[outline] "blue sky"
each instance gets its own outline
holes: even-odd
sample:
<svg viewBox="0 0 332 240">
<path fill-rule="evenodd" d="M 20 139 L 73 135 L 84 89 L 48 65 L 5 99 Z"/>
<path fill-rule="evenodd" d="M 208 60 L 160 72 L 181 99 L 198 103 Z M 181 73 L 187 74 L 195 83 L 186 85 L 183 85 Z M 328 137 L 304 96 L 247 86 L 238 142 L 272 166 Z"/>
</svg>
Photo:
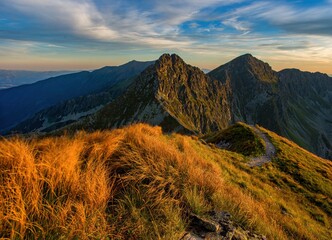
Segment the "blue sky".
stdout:
<svg viewBox="0 0 332 240">
<path fill-rule="evenodd" d="M 249 53 L 271 64 L 274 69 L 278 70 L 289 67 L 299 68 L 303 70 L 332 73 L 332 0 L 303 1 L 299 0 L 287 1 L 215 0 L 170 0 L 164 1 L 146 0 L 140 1 L 126 0 L 0 0 L 0 69 L 30 69 L 37 70 L 92 69 L 108 65 L 118 65 L 134 59 L 139 60 L 150 60 L 158 58 L 164 52 L 177 53 L 192 65 L 212 69 L 244 53 Z"/>
</svg>

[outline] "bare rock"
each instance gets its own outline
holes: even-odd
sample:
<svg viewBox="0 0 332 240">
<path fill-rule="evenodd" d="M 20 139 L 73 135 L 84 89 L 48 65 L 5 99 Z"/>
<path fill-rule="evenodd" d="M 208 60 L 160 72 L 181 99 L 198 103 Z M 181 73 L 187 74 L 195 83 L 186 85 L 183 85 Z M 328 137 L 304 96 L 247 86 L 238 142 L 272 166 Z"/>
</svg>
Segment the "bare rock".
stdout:
<svg viewBox="0 0 332 240">
<path fill-rule="evenodd" d="M 207 213 L 208 217 L 203 217 L 193 214 L 190 215 L 190 226 L 188 229 L 188 231 L 181 240 L 199 240 L 203 239 L 212 240 L 268 240 L 265 236 L 248 231 L 234 224 L 229 213 L 224 211 L 212 211 Z"/>
</svg>

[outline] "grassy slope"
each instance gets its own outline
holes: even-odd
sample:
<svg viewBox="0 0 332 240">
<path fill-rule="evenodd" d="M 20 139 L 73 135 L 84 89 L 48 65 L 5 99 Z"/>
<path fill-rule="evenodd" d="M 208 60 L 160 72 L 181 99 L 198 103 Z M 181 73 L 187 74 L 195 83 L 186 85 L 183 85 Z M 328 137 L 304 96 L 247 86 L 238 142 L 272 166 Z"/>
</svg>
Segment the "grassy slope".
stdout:
<svg viewBox="0 0 332 240">
<path fill-rule="evenodd" d="M 237 152 L 246 156 L 259 156 L 265 154 L 265 143 L 256 133 L 252 131 L 251 127 L 245 124 L 239 122 L 223 130 L 214 132 L 206 135 L 202 137 L 206 142 L 216 144 L 218 145 L 221 142 L 228 144 L 227 150 L 234 151 L 232 152 Z"/>
<path fill-rule="evenodd" d="M 109 132 L 79 133 L 73 136 L 66 136 L 27 140 L 16 138 L 0 141 L 0 237 L 17 238 L 69 239 L 75 237 L 79 239 L 95 238 L 126 239 L 177 239 L 181 237 L 187 224 L 188 212 L 204 215 L 210 209 L 220 209 L 228 211 L 233 215 L 235 222 L 247 228 L 267 235 L 268 239 L 332 239 L 330 231 L 332 202 L 332 165 L 329 161 L 316 157 L 283 138 L 268 132 L 277 148 L 277 158 L 260 168 L 248 168 L 244 155 L 216 148 L 212 145 L 206 145 L 194 138 L 175 134 L 163 135 L 160 128 L 139 124 Z"/>
</svg>

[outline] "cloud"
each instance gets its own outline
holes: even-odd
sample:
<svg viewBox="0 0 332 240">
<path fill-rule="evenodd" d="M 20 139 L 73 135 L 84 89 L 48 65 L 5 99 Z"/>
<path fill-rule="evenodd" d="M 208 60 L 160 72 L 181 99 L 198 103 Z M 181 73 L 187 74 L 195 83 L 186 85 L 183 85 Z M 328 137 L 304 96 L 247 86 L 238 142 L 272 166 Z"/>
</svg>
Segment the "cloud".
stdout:
<svg viewBox="0 0 332 240">
<path fill-rule="evenodd" d="M 25 20 L 25 26 L 17 29 L 7 26 L 8 28 L 0 31 L 0 38 L 4 38 L 27 41 L 37 41 L 48 42 L 52 44 L 63 44 L 67 45 L 71 43 L 78 45 L 84 45 L 93 41 L 103 43 L 111 43 L 118 46 L 124 43 L 137 46 L 148 46 L 158 48 L 183 48 L 192 45 L 196 40 L 187 35 L 181 35 L 180 24 L 197 18 L 199 13 L 204 9 L 218 7 L 244 1 L 242 0 L 208 0 L 204 1 L 196 0 L 187 0 L 179 1 L 175 0 L 163 1 L 146 0 L 144 1 L 125 1 L 115 0 L 106 4 L 101 7 L 100 1 L 84 0 L 3 0 L 0 4 L 0 11 L 7 8 L 10 16 L 14 15 Z M 200 32 L 207 32 L 208 28 L 203 30 L 199 29 Z"/>
<path fill-rule="evenodd" d="M 330 2 L 328 6 L 323 6 L 313 7 L 309 9 L 300 8 L 291 6 L 274 6 L 270 9 L 264 12 L 259 14 L 259 16 L 276 26 L 289 32 L 295 33 L 332 36 L 332 17 L 331 13 L 332 5 Z"/>
<path fill-rule="evenodd" d="M 222 21 L 223 24 L 227 26 L 233 27 L 235 29 L 239 31 L 246 32 L 248 32 L 250 29 L 248 25 L 250 25 L 247 22 L 241 21 L 238 20 L 238 17 L 233 17 Z"/>
<path fill-rule="evenodd" d="M 66 38 L 70 41 L 81 42 L 92 40 L 99 42 L 122 43 L 126 43 L 136 45 L 144 45 L 154 47 L 180 48 L 192 44 L 191 40 L 185 36 L 179 36 L 179 24 L 183 22 L 194 18 L 195 14 L 205 8 L 217 5 L 225 5 L 240 1 L 242 0 L 230 0 L 226 1 L 216 0 L 208 0 L 204 1 L 192 0 L 188 0 L 180 1 L 170 0 L 166 2 L 149 0 L 143 1 L 123 1 L 117 0 L 107 3 L 105 8 L 100 7 L 100 3 L 90 0 L 3 0 L 2 4 L 13 12 L 24 16 L 28 19 L 27 24 L 30 23 L 30 34 L 22 29 L 16 32 L 11 29 L 11 32 L 1 31 L 0 36 L 29 41 L 35 39 L 39 41 L 64 42 Z"/>
<path fill-rule="evenodd" d="M 129 54 L 157 54 L 167 51 L 196 55 L 199 60 L 203 53 L 207 56 L 226 55 L 230 58 L 248 52 L 252 52 L 262 56 L 267 52 L 272 55 L 284 57 L 295 60 L 308 56 L 312 59 L 330 61 L 331 57 L 332 16 L 329 11 L 332 6 L 332 0 L 327 1 L 313 5 L 301 6 L 299 1 L 205 0 L 171 0 L 165 1 L 145 0 L 139 1 L 129 0 L 0 0 L 0 54 L 5 57 L 7 51 L 13 58 L 18 58 L 21 51 L 22 56 L 36 55 L 46 57 L 55 55 L 60 58 L 61 54 L 67 58 L 71 53 L 76 56 L 91 56 L 95 58 L 124 53 Z M 17 40 L 7 47 L 4 41 Z M 33 47 L 25 44 L 34 43 Z M 11 51 L 15 46 L 17 50 Z"/>
<path fill-rule="evenodd" d="M 55 27 L 58 29 L 63 28 L 64 32 L 75 34 L 86 37 L 99 40 L 106 39 L 115 39 L 117 35 L 116 32 L 106 25 L 101 15 L 93 3 L 86 0 L 82 1 L 72 0 L 71 1 L 61 0 L 54 1 L 50 0 L 5 0 L 10 7 L 26 15 L 27 16 L 37 20 L 43 25 L 48 25 L 50 28 Z"/>
<path fill-rule="evenodd" d="M 305 34 L 325 36 L 332 36 L 332 16 L 331 12 L 332 6 L 332 2 L 331 0 L 320 5 L 310 6 L 311 7 L 292 4 L 286 2 L 272 1 L 259 1 L 236 9 L 226 14 L 228 16 L 232 19 L 240 16 L 247 19 L 250 21 L 255 22 L 259 20 L 279 29 L 294 34 Z"/>
</svg>

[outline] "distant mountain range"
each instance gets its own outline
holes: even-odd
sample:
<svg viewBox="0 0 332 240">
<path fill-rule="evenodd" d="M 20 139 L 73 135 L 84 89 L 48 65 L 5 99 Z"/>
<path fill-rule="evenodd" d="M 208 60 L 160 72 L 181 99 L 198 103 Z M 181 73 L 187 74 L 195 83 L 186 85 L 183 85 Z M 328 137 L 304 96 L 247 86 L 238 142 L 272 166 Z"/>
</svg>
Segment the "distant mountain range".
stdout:
<svg viewBox="0 0 332 240">
<path fill-rule="evenodd" d="M 201 70 L 205 73 L 209 73 L 211 70 L 210 69 L 202 68 Z"/>
<path fill-rule="evenodd" d="M 33 116 L 37 112 L 41 110 L 60 103 L 64 101 L 78 97 L 87 95 L 98 92 L 102 92 L 118 82 L 132 77 L 138 74 L 153 62 L 142 62 L 132 61 L 121 66 L 105 67 L 91 72 L 85 71 L 54 77 L 41 81 L 35 83 L 2 90 L 0 90 L 0 131 L 14 126 L 26 119 Z"/>
<path fill-rule="evenodd" d="M 188 65 L 177 55 L 164 54 L 154 63 L 140 63 L 138 68 L 129 75 L 123 76 L 121 80 L 112 80 L 102 87 L 93 80 L 89 86 L 90 92 L 81 91 L 80 95 L 76 94 L 66 95 L 67 92 L 85 82 L 86 77 L 84 72 L 80 74 L 69 88 L 61 87 L 61 93 L 67 96 L 58 99 L 58 104 L 49 100 L 50 94 L 43 96 L 49 106 L 34 107 L 33 112 L 28 108 L 24 116 L 16 117 L 16 123 L 25 118 L 27 119 L 11 130 L 18 132 L 47 132 L 64 128 L 68 131 L 104 129 L 114 128 L 136 122 L 145 122 L 155 125 L 160 125 L 166 131 L 174 131 L 199 134 L 204 134 L 223 129 L 238 121 L 242 121 L 251 124 L 258 124 L 289 138 L 305 148 L 323 157 L 332 159 L 332 78 L 325 74 L 304 72 L 294 69 L 288 69 L 276 72 L 267 64 L 248 54 L 239 57 L 217 68 L 206 74 L 198 68 Z M 14 92 L 8 99 L 16 99 L 15 106 L 22 104 L 29 100 L 29 105 L 21 106 L 24 110 L 33 104 L 38 103 L 42 98 L 31 94 L 39 89 L 34 85 L 28 98 L 23 99 L 15 97 L 22 95 L 26 90 Z M 13 123 L 11 117 L 14 112 L 13 107 L 7 106 L 7 115 L 2 115 L 7 121 L 7 127 Z M 3 104 L 5 94 L 0 91 L 0 104 Z M 113 79 L 112 75 L 108 71 L 104 76 Z M 97 74 L 95 79 L 101 78 Z M 59 83 L 64 80 L 59 78 Z"/>
<path fill-rule="evenodd" d="M 37 71 L 15 70 L 4 70 L 0 69 L 0 90 L 2 89 L 9 88 L 25 84 L 29 84 L 32 83 L 52 77 L 53 77 L 65 74 L 73 73 L 75 71 Z"/>
</svg>

